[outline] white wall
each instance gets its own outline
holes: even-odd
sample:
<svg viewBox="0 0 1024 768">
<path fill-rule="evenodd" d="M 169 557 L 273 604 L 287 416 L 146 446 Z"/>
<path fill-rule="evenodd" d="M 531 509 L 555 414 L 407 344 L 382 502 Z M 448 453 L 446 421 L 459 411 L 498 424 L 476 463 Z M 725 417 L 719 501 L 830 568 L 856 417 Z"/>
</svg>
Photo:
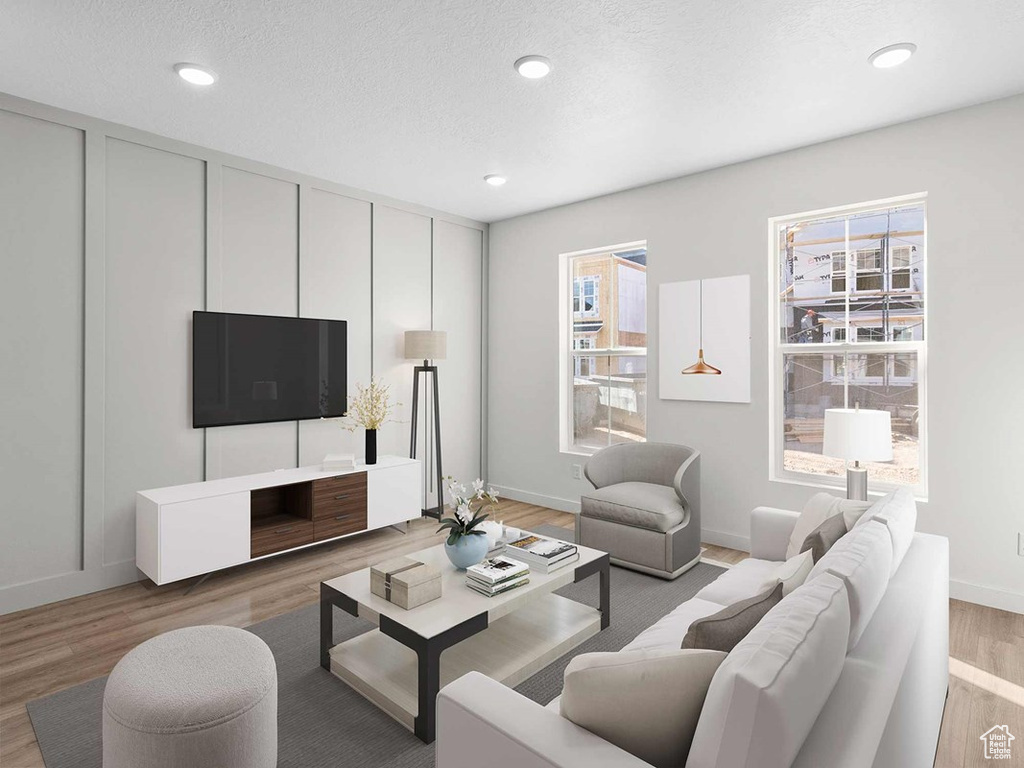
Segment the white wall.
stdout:
<svg viewBox="0 0 1024 768">
<path fill-rule="evenodd" d="M 920 192 L 928 192 L 928 296 L 929 500 L 919 506 L 919 529 L 950 537 L 953 596 L 1024 612 L 1024 558 L 1017 556 L 1017 536 L 1024 528 L 1015 478 L 1024 462 L 1020 433 L 1024 426 L 1024 359 L 1019 332 L 1021 291 L 1024 287 L 1024 96 L 1009 99 L 490 225 L 489 423 L 488 458 L 490 480 L 522 498 L 572 510 L 586 485 L 571 478 L 571 465 L 584 459 L 558 452 L 558 254 L 642 239 L 648 241 L 649 440 L 689 443 L 702 451 L 704 540 L 744 548 L 749 542 L 748 510 L 761 503 L 799 509 L 815 488 L 769 481 L 768 349 L 769 217 Z M 664 401 L 657 399 L 658 284 L 736 274 L 752 275 L 752 403 L 732 404 Z"/>
<path fill-rule="evenodd" d="M 459 261 L 445 260 L 448 280 L 479 285 L 484 257 L 484 224 L 0 94 L 0 313 L 0 422 L 4 425 L 0 447 L 0 614 L 135 580 L 134 498 L 136 490 L 314 463 L 333 450 L 362 453 L 362 433 L 348 434 L 335 422 L 306 421 L 197 430 L 191 427 L 191 311 L 206 310 L 342 319 L 349 322 L 349 389 L 369 381 L 376 357 L 384 375 L 401 387 L 411 384 L 413 364 L 400 357 L 403 330 L 430 327 L 435 225 L 474 233 L 476 249 L 455 248 Z M 475 458 L 479 474 L 481 425 L 479 398 L 462 403 L 476 418 L 454 419 L 442 434 L 446 452 Z M 445 365 L 481 374 L 483 355 L 479 344 L 459 344 Z M 407 399 L 381 451 L 407 454 L 409 403 Z M 480 295 L 441 294 L 445 302 L 465 302 L 459 323 L 475 316 L 480 327 Z"/>
</svg>

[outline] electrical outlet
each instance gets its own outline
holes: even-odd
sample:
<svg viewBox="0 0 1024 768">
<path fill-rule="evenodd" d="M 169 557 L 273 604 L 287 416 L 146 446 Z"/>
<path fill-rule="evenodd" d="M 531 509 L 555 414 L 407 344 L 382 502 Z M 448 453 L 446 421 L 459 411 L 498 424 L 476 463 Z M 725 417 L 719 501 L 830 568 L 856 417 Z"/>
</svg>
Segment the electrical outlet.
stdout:
<svg viewBox="0 0 1024 768">
<path fill-rule="evenodd" d="M 582 478 L 582 465 L 578 464 L 572 464 L 572 474 L 573 478 L 578 480 Z"/>
<path fill-rule="evenodd" d="M 1018 556 L 1024 557 L 1024 533 L 1018 532 L 1017 543 L 1017 552 Z"/>
</svg>

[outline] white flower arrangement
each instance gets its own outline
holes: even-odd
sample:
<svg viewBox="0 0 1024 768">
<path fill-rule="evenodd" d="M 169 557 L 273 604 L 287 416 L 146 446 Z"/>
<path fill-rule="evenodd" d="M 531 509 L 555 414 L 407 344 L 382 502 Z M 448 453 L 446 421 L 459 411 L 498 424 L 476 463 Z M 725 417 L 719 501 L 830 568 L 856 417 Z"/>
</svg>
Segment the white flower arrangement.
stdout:
<svg viewBox="0 0 1024 768">
<path fill-rule="evenodd" d="M 348 431 L 354 431 L 359 428 L 370 430 L 378 430 L 386 423 L 398 421 L 390 417 L 401 404 L 390 400 L 390 385 L 385 384 L 378 379 L 371 379 L 369 386 L 365 387 L 357 383 L 357 395 L 349 397 L 349 408 L 342 417 L 341 426 Z"/>
<path fill-rule="evenodd" d="M 446 488 L 451 506 L 454 510 L 454 516 L 442 519 L 438 532 L 448 531 L 447 545 L 454 545 L 461 537 L 471 535 L 484 535 L 484 531 L 478 527 L 489 515 L 484 511 L 499 503 L 497 491 L 492 487 L 485 488 L 482 480 L 478 478 L 472 483 L 472 492 L 468 492 L 466 487 L 449 475 L 446 479 Z"/>
</svg>

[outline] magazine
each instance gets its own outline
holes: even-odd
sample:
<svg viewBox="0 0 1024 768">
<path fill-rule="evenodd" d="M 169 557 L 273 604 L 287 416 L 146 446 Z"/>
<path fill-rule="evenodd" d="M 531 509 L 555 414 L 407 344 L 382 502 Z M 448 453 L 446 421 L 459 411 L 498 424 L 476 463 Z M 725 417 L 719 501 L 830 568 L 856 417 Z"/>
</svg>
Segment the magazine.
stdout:
<svg viewBox="0 0 1024 768">
<path fill-rule="evenodd" d="M 510 556 L 531 564 L 549 564 L 568 558 L 577 553 L 577 547 L 569 543 L 533 534 L 528 534 L 507 544 L 506 553 Z"/>
<path fill-rule="evenodd" d="M 485 559 L 480 563 L 467 568 L 467 576 L 486 585 L 494 585 L 529 573 L 530 568 L 528 564 L 501 555 L 493 558 Z"/>
<path fill-rule="evenodd" d="M 544 574 L 549 574 L 570 565 L 579 560 L 579 553 L 575 552 L 568 556 L 556 561 L 548 563 L 539 563 L 531 565 L 531 570 L 537 573 Z"/>
<path fill-rule="evenodd" d="M 479 593 L 489 597 L 504 593 L 529 583 L 529 573 L 522 576 L 490 587 L 475 580 L 471 579 L 467 579 L 466 583 L 469 588 Z"/>
</svg>

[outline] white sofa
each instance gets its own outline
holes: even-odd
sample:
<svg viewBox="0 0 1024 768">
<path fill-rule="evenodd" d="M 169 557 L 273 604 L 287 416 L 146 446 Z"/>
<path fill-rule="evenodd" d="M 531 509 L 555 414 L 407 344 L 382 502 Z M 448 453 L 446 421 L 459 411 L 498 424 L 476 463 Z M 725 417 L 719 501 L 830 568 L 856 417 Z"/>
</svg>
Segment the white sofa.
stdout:
<svg viewBox="0 0 1024 768">
<path fill-rule="evenodd" d="M 908 530 L 872 509 L 865 514 L 865 532 L 857 525 L 822 558 L 804 584 L 782 600 L 729 655 L 712 680 L 685 768 L 740 768 L 756 766 L 926 768 L 933 764 L 948 682 L 948 542 L 945 538 L 913 532 L 916 512 Z M 438 697 L 437 768 L 471 768 L 485 763 L 493 768 L 650 768 L 649 764 L 560 716 L 557 699 L 545 708 L 479 673 L 470 673 L 443 688 Z M 766 574 L 782 561 L 799 513 L 764 507 L 753 510 L 751 521 L 751 556 L 636 637 L 624 650 L 678 649 L 689 624 L 759 590 Z M 786 635 L 787 622 L 798 620 L 801 602 L 820 600 L 827 592 L 833 605 L 831 639 L 822 628 L 830 622 L 814 619 L 806 623 L 807 637 L 797 642 L 787 667 L 762 686 L 736 678 L 765 645 Z M 874 542 L 877 555 L 864 555 Z"/>
</svg>

